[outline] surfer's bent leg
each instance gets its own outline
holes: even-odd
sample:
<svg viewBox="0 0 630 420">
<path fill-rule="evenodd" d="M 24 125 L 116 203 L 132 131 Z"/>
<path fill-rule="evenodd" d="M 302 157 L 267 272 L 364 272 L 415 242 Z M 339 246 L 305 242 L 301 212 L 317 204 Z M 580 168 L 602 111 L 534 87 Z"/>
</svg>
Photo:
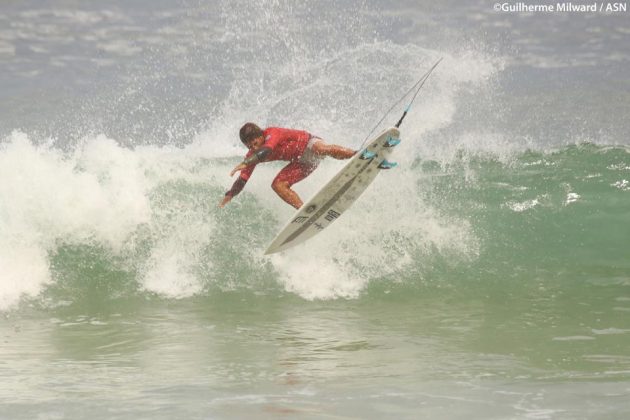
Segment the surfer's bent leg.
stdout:
<svg viewBox="0 0 630 420">
<path fill-rule="evenodd" d="M 291 189 L 292 185 L 302 180 L 312 173 L 316 168 L 318 164 L 307 164 L 298 161 L 291 162 L 281 170 L 272 182 L 272 189 L 286 202 L 297 209 L 301 207 L 303 203 L 300 197 L 295 191 Z"/>
<path fill-rule="evenodd" d="M 301 207 L 303 203 L 300 197 L 290 187 L 289 183 L 286 181 L 277 181 L 273 180 L 272 187 L 277 194 L 286 202 L 298 210 Z"/>
<path fill-rule="evenodd" d="M 312 144 L 311 149 L 316 155 L 321 156 L 328 156 L 332 157 L 336 159 L 349 159 L 357 152 L 354 150 L 337 145 L 325 143 L 322 139 L 316 138 Z"/>
</svg>

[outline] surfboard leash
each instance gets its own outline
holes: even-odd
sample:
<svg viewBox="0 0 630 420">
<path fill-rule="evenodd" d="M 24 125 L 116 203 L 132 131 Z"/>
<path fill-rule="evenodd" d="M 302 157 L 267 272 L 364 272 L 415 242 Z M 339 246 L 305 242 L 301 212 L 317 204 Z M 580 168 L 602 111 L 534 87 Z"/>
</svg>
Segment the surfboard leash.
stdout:
<svg viewBox="0 0 630 420">
<path fill-rule="evenodd" d="M 444 58 L 440 58 L 425 74 L 416 84 L 421 83 L 417 89 L 408 105 L 405 109 L 400 119 L 394 127 L 399 128 L 410 109 L 418 94 L 421 89 L 430 75 L 437 66 L 442 60 Z"/>
<path fill-rule="evenodd" d="M 412 105 L 420 91 L 423 86 L 430 75 L 433 71 L 443 59 L 442 56 L 408 91 L 404 93 L 396 103 L 392 105 L 379 121 L 371 130 L 363 141 L 360 148 L 362 149 L 369 138 L 372 134 L 397 105 L 398 106 L 415 88 L 415 93 L 407 106 L 404 111 L 400 119 L 394 127 L 399 128 L 403 121 L 406 116 L 410 110 Z"/>
</svg>

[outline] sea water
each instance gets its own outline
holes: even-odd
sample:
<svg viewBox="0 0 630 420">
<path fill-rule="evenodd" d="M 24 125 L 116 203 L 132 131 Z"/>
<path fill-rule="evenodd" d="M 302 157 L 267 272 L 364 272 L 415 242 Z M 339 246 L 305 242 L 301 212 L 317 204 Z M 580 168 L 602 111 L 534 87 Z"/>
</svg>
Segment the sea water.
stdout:
<svg viewBox="0 0 630 420">
<path fill-rule="evenodd" d="M 0 419 L 346 418 L 619 419 L 630 417 L 630 28 L 625 13 L 539 13 L 501 11 L 488 2 L 439 2 L 394 0 L 238 1 L 145 0 L 96 2 L 28 0 L 0 4 Z M 309 243 L 276 255 L 263 256 L 267 245 L 293 212 L 269 187 L 283 163 L 261 164 L 242 193 L 223 209 L 216 207 L 233 181 L 227 174 L 246 152 L 236 136 L 244 121 L 305 129 L 331 142 L 357 148 L 376 121 L 440 57 L 443 61 L 429 78 L 401 128 L 403 140 L 393 156 L 400 166 L 381 175 L 347 214 Z M 329 159 L 295 189 L 306 199 L 344 164 Z M 378 129 L 396 123 L 405 105 L 401 103 Z"/>
</svg>

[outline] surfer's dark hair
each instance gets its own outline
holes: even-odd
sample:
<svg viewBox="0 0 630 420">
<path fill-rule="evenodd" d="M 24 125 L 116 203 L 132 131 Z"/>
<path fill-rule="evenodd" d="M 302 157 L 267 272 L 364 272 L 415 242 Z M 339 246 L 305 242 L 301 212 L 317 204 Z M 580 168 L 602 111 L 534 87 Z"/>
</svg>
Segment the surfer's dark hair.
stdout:
<svg viewBox="0 0 630 420">
<path fill-rule="evenodd" d="M 248 122 L 241 127 L 239 134 L 241 141 L 246 145 L 251 141 L 261 136 L 264 134 L 262 129 L 254 123 Z"/>
</svg>

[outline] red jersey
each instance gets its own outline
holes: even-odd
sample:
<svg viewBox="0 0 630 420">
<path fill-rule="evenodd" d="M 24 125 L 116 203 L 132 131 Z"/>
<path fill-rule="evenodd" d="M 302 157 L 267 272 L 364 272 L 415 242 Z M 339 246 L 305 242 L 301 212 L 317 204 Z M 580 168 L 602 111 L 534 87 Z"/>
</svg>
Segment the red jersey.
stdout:
<svg viewBox="0 0 630 420">
<path fill-rule="evenodd" d="M 271 153 L 265 158 L 264 162 L 280 160 L 293 162 L 299 160 L 306 149 L 311 138 L 311 134 L 305 131 L 282 128 L 274 127 L 268 127 L 263 132 L 265 141 L 262 146 L 271 149 Z M 240 171 L 240 178 L 247 181 L 255 168 L 256 164 L 253 164 Z M 250 150 L 244 158 L 250 157 L 254 152 Z"/>
</svg>

